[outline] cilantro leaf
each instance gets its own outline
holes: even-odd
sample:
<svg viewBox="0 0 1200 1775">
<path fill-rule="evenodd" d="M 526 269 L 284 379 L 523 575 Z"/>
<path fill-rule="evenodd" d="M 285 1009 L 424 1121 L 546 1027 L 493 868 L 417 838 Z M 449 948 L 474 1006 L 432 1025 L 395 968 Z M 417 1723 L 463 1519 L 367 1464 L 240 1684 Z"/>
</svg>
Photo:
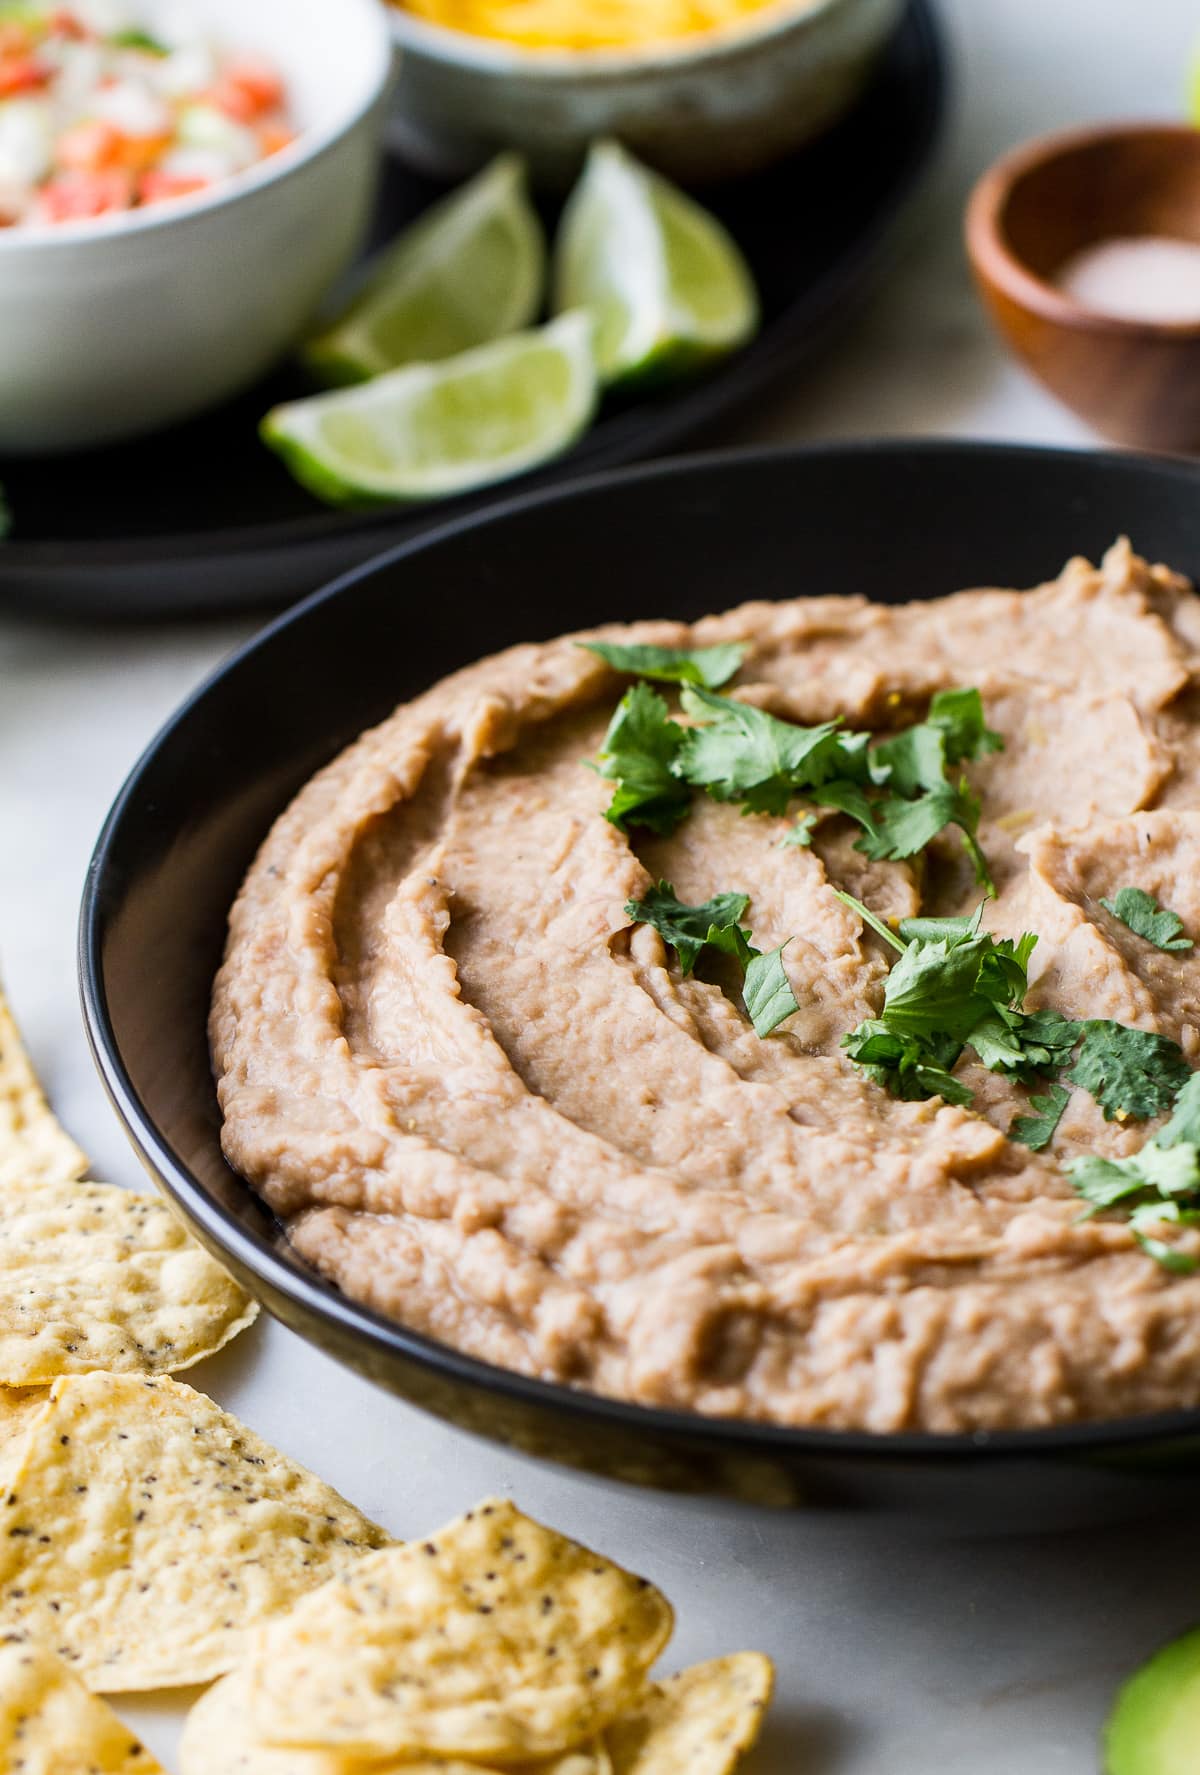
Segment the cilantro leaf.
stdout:
<svg viewBox="0 0 1200 1775">
<path fill-rule="evenodd" d="M 747 813 L 783 814 L 798 789 L 818 785 L 837 773 L 842 741 L 837 721 L 807 728 L 783 721 L 747 703 L 684 684 L 681 695 L 683 708 L 699 725 L 687 731 L 674 767 L 675 774 L 721 801 L 741 800 Z"/>
<path fill-rule="evenodd" d="M 1178 1044 L 1163 1035 L 1132 1028 L 1110 1020 L 1089 1020 L 1084 1027 L 1083 1041 L 1073 1071 L 1067 1075 L 1069 1081 L 1084 1086 L 1100 1104 L 1106 1120 L 1133 1118 L 1144 1119 L 1168 1109 L 1189 1077 L 1188 1065 Z"/>
<path fill-rule="evenodd" d="M 687 683 L 715 690 L 734 676 L 743 662 L 748 648 L 742 643 L 730 643 L 697 649 L 678 649 L 646 644 L 622 644 L 599 642 L 584 642 L 576 644 L 597 656 L 617 671 L 664 682 Z"/>
<path fill-rule="evenodd" d="M 817 823 L 818 816 L 812 811 L 801 816 L 789 830 L 778 842 L 776 848 L 810 848 L 812 843 L 812 834 Z"/>
<path fill-rule="evenodd" d="M 671 771 L 684 739 L 684 729 L 670 718 L 664 698 L 641 682 L 627 690 L 613 715 L 596 764 L 600 774 L 618 785 L 605 817 L 624 832 L 640 825 L 661 834 L 670 834 L 686 814 L 690 805 L 690 793 Z"/>
<path fill-rule="evenodd" d="M 759 1038 L 765 1038 L 788 1017 L 798 1010 L 799 1006 L 782 962 L 783 951 L 787 946 L 786 942 L 765 955 L 756 953 L 746 968 L 743 995 L 746 1011 Z"/>
<path fill-rule="evenodd" d="M 107 41 L 113 47 L 141 50 L 159 57 L 166 57 L 169 53 L 167 46 L 144 30 L 139 28 L 124 28 L 109 34 Z"/>
<path fill-rule="evenodd" d="M 1196 1226 L 1200 1219 L 1200 1073 L 1192 1073 L 1181 1088 L 1171 1118 L 1141 1150 L 1127 1159 L 1110 1160 L 1088 1155 L 1067 1166 L 1075 1190 L 1088 1205 L 1083 1218 L 1115 1209 L 1126 1213 L 1135 1238 L 1144 1251 L 1167 1270 L 1181 1274 L 1195 1273 L 1200 1264 L 1194 1257 L 1145 1230 L 1149 1227 L 1171 1225 Z"/>
<path fill-rule="evenodd" d="M 1044 1150 L 1052 1140 L 1069 1099 L 1069 1092 L 1060 1084 L 1050 1084 L 1043 1095 L 1030 1095 L 1029 1106 L 1032 1114 L 1014 1118 L 1008 1133 L 1009 1139 L 1036 1152 Z"/>
<path fill-rule="evenodd" d="M 1182 1275 L 1193 1275 L 1200 1267 L 1200 1262 L 1194 1257 L 1135 1228 L 1135 1237 L 1143 1251 L 1170 1272 Z"/>
<path fill-rule="evenodd" d="M 899 935 L 904 942 L 921 941 L 958 940 L 973 936 L 979 931 L 986 902 L 982 901 L 974 914 L 943 918 L 919 915 L 901 920 L 899 924 Z"/>
<path fill-rule="evenodd" d="M 1166 1150 L 1183 1143 L 1200 1146 L 1200 1072 L 1190 1074 L 1177 1096 L 1171 1117 L 1158 1131 L 1154 1138 L 1153 1145 Z"/>
<path fill-rule="evenodd" d="M 923 791 L 914 799 L 904 799 L 898 794 L 885 793 L 869 810 L 870 823 L 844 802 L 842 810 L 853 813 L 867 829 L 855 848 L 874 860 L 900 860 L 917 855 L 948 825 L 959 826 L 977 883 L 991 896 L 996 890 L 977 838 L 980 803 L 963 778 L 957 786 L 945 781 Z M 907 780 L 908 763 L 896 770 L 897 787 Z"/>
<path fill-rule="evenodd" d="M 874 860 L 907 858 L 917 854 L 954 818 L 957 804 L 955 791 L 950 784 L 945 783 L 910 800 L 892 796 L 878 802 L 873 814 L 874 832 L 869 829 L 857 847 Z"/>
<path fill-rule="evenodd" d="M 867 1021 L 842 1041 L 852 1060 L 898 1095 L 916 1097 L 939 1093 L 952 1103 L 970 1103 L 971 1092 L 949 1075 L 966 1045 L 972 1046 L 984 1066 L 1026 1080 L 1066 1062 L 1082 1028 L 1051 1012 L 1024 1013 L 1020 1008 L 1028 984 L 1027 965 L 1037 937 L 1027 932 L 1016 943 L 981 931 L 982 903 L 974 915 L 952 918 L 915 918 L 901 921 L 898 938 L 861 903 L 837 889 L 835 894 L 901 952 L 887 979 L 881 1019 Z"/>
<path fill-rule="evenodd" d="M 920 1100 L 939 1095 L 948 1103 L 965 1106 L 973 1100 L 970 1090 L 953 1077 L 950 1070 L 961 1051 L 951 1043 L 948 1048 L 895 1033 L 884 1020 L 868 1020 L 844 1038 L 841 1044 L 853 1062 L 876 1083 L 904 1100 Z"/>
<path fill-rule="evenodd" d="M 1083 1032 L 1084 1025 L 1066 1018 L 1054 1010 L 1041 1010 L 1030 1013 L 1001 1007 L 975 1027 L 969 1039 L 982 1064 L 1028 1085 L 1040 1077 L 1057 1074 L 1070 1063 L 1072 1052 Z"/>
<path fill-rule="evenodd" d="M 876 818 L 876 808 L 865 788 L 856 782 L 839 778 L 811 791 L 810 798 L 816 805 L 845 813 L 863 827 L 868 837 L 875 842 L 882 842 L 882 834 Z M 861 842 L 856 848 L 863 848 Z"/>
<path fill-rule="evenodd" d="M 1002 736 L 987 727 L 980 692 L 974 688 L 958 688 L 936 693 L 932 698 L 927 718 L 928 724 L 941 730 L 944 735 L 946 761 L 952 765 L 967 759 L 977 760 L 988 754 L 1005 749 Z"/>
<path fill-rule="evenodd" d="M 640 901 L 627 902 L 625 912 L 633 921 L 650 923 L 676 951 L 684 978 L 690 975 L 702 950 L 709 946 L 735 957 L 744 971 L 743 1002 L 758 1037 L 764 1038 L 800 1008 L 781 960 L 787 942 L 765 956 L 750 942 L 749 934 L 740 924 L 749 903 L 748 895 L 726 892 L 698 906 L 679 902 L 670 884 L 661 881 Z"/>
<path fill-rule="evenodd" d="M 892 968 L 885 986 L 883 1019 L 894 1032 L 919 1038 L 947 1037 L 962 1045 L 992 1005 L 977 994 L 981 963 L 993 939 L 983 934 L 966 938 L 910 943 Z"/>
<path fill-rule="evenodd" d="M 749 896 L 735 892 L 718 895 L 698 906 L 679 902 L 670 883 L 661 880 L 642 900 L 626 902 L 625 912 L 633 921 L 650 924 L 677 953 L 682 975 L 689 977 L 703 949 L 711 946 L 736 956 L 744 966 L 756 953 L 740 923 L 749 904 Z"/>
<path fill-rule="evenodd" d="M 878 766 L 887 766 L 886 782 L 889 789 L 904 797 L 914 796 L 921 792 L 939 788 L 946 782 L 946 735 L 941 729 L 928 723 L 922 723 L 899 732 L 877 743 L 871 751 Z"/>
<path fill-rule="evenodd" d="M 1137 935 L 1164 951 L 1188 951 L 1194 947 L 1193 940 L 1180 934 L 1183 930 L 1183 922 L 1177 914 L 1160 906 L 1153 896 L 1138 887 L 1123 887 L 1117 893 L 1113 901 L 1103 897 L 1100 902 L 1111 915 Z"/>
</svg>

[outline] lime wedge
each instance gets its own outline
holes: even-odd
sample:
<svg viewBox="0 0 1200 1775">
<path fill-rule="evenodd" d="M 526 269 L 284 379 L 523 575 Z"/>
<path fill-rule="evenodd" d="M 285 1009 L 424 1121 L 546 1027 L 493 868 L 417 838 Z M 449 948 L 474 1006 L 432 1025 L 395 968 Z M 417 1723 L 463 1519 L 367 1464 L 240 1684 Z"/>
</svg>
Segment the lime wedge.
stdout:
<svg viewBox="0 0 1200 1775">
<path fill-rule="evenodd" d="M 438 363 L 411 365 L 358 386 L 275 407 L 263 420 L 260 433 L 304 486 L 333 504 L 426 500 L 446 497 L 514 476 L 565 450 L 584 431 L 596 407 L 597 391 L 590 315 L 572 312 L 539 329 L 514 334 Z"/>
<path fill-rule="evenodd" d="M 596 352 L 604 384 L 679 375 L 748 341 L 758 326 L 758 302 L 752 276 L 736 244 L 712 215 L 663 178 L 644 167 L 613 141 L 593 145 L 585 170 L 564 211 L 555 253 L 554 304 L 556 311 L 587 307 L 597 319 Z"/>
<path fill-rule="evenodd" d="M 302 353 L 308 366 L 320 380 L 337 384 L 359 382 L 409 363 L 440 360 L 530 325 L 540 311 L 545 279 L 546 249 L 542 227 L 527 195 L 525 165 L 518 155 L 505 154 L 495 160 L 473 180 L 430 209 L 382 255 L 361 293 L 333 324 L 308 341 Z"/>
</svg>

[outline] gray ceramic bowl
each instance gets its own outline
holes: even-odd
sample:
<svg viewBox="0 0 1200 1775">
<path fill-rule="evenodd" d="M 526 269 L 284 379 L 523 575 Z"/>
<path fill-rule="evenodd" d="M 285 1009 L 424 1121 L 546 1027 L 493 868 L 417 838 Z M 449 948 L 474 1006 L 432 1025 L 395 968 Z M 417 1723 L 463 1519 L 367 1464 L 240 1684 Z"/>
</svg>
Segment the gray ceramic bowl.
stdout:
<svg viewBox="0 0 1200 1775">
<path fill-rule="evenodd" d="M 903 9 L 903 0 L 787 0 L 734 27 L 671 45 L 624 50 L 535 50 L 446 28 L 392 7 L 393 32 L 402 52 L 393 123 L 397 143 L 409 157 L 437 174 L 455 176 L 472 170 L 503 147 L 526 153 L 540 181 L 562 184 L 575 172 L 592 138 L 612 135 L 666 173 L 687 183 L 754 171 L 829 126 L 855 98 Z"/>
</svg>

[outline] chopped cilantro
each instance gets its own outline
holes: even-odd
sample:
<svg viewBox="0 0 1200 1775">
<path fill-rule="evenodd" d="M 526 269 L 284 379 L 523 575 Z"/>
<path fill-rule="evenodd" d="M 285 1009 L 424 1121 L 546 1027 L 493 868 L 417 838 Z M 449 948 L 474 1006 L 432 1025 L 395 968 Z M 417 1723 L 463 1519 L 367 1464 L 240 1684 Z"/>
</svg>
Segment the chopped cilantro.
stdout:
<svg viewBox="0 0 1200 1775">
<path fill-rule="evenodd" d="M 968 759 L 974 760 L 1004 747 L 1001 737 L 986 727 L 979 690 L 963 688 L 937 693 L 932 700 L 926 721 L 908 728 L 878 742 L 872 749 L 872 759 L 876 767 L 886 767 L 886 783 L 890 791 L 905 797 L 942 790 L 947 784 L 947 768 Z"/>
<path fill-rule="evenodd" d="M 678 900 L 671 885 L 662 880 L 642 900 L 627 902 L 625 912 L 632 920 L 649 924 L 676 950 L 683 976 L 690 975 L 703 949 L 707 946 L 732 954 L 745 965 L 757 952 L 749 942 L 749 933 L 741 928 L 740 922 L 749 904 L 749 896 L 737 893 L 720 894 L 700 905 L 687 905 Z"/>
<path fill-rule="evenodd" d="M 138 50 L 160 57 L 165 57 L 170 53 L 166 45 L 143 29 L 137 28 L 125 28 L 110 33 L 107 40 L 112 47 Z"/>
<path fill-rule="evenodd" d="M 1014 1118 L 1008 1133 L 1009 1139 L 1036 1152 L 1044 1150 L 1052 1140 L 1070 1096 L 1066 1088 L 1056 1083 L 1051 1083 L 1042 1095 L 1030 1095 L 1029 1104 L 1032 1114 Z"/>
<path fill-rule="evenodd" d="M 683 710 L 695 725 L 685 728 L 670 719 L 665 703 L 641 682 L 625 695 L 610 728 L 600 760 L 601 773 L 620 783 L 608 817 L 624 829 L 639 824 L 670 832 L 687 811 L 686 791 L 665 782 L 667 775 L 705 791 L 716 800 L 740 802 L 744 813 L 783 815 L 797 795 L 849 815 L 864 829 L 857 848 L 874 860 L 917 856 L 947 825 L 959 827 L 978 882 L 990 895 L 995 889 L 977 837 L 981 804 L 964 777 L 952 782 L 947 768 L 995 749 L 1003 742 L 986 727 L 979 691 L 961 688 L 936 694 L 925 721 L 873 744 L 869 733 L 846 730 L 838 719 L 807 728 L 715 690 L 739 665 L 744 651 L 736 644 L 707 649 L 683 650 L 603 643 L 579 643 L 616 668 L 680 683 Z M 800 825 L 790 843 L 802 843 L 811 831 L 811 821 Z"/>
<path fill-rule="evenodd" d="M 1182 935 L 1183 923 L 1177 914 L 1160 906 L 1152 895 L 1137 887 L 1124 887 L 1119 890 L 1113 900 L 1102 898 L 1100 902 L 1111 915 L 1137 935 L 1164 951 L 1187 951 L 1194 947 L 1193 940 Z"/>
<path fill-rule="evenodd" d="M 959 1045 L 952 1042 L 946 1044 L 899 1035 L 883 1020 L 867 1020 L 842 1042 L 852 1061 L 873 1081 L 902 1099 L 920 1100 L 939 1095 L 948 1103 L 966 1106 L 972 1101 L 972 1092 L 953 1077 L 950 1070 L 961 1051 Z"/>
<path fill-rule="evenodd" d="M 764 1038 L 797 1010 L 799 1006 L 782 962 L 786 942 L 766 955 L 755 953 L 746 968 L 743 996 L 746 1010 L 758 1037 Z"/>
<path fill-rule="evenodd" d="M 881 830 L 877 819 L 876 808 L 866 788 L 850 780 L 837 780 L 811 791 L 809 798 L 818 806 L 845 813 L 863 827 L 867 837 L 855 847 L 863 850 L 868 839 L 874 842 L 881 840 Z"/>
<path fill-rule="evenodd" d="M 719 894 L 701 905 L 688 905 L 678 901 L 670 884 L 660 881 L 643 900 L 626 903 L 625 913 L 636 922 L 649 923 L 677 952 L 683 977 L 690 975 L 703 949 L 712 948 L 732 956 L 741 965 L 744 974 L 743 997 L 746 1011 L 758 1035 L 764 1038 L 799 1007 L 781 960 L 787 942 L 765 956 L 755 947 L 740 922 L 750 902 L 747 895 L 735 893 Z"/>
<path fill-rule="evenodd" d="M 624 832 L 639 826 L 668 835 L 687 814 L 691 794 L 670 769 L 683 742 L 685 729 L 670 718 L 665 699 L 641 682 L 628 689 L 613 715 L 596 766 L 602 776 L 618 784 L 605 817 Z"/>
<path fill-rule="evenodd" d="M 810 812 L 801 816 L 783 837 L 779 840 L 776 848 L 810 848 L 812 843 L 812 835 L 818 820 L 816 812 Z"/>
<path fill-rule="evenodd" d="M 855 847 L 874 860 L 903 859 L 919 854 L 948 824 L 960 827 L 977 884 L 993 895 L 995 887 L 977 838 L 980 803 L 963 778 L 957 786 L 945 781 L 910 800 L 888 793 L 876 803 L 872 824 L 862 821 L 867 831 Z M 853 812 L 853 807 L 843 804 L 843 811 Z"/>
<path fill-rule="evenodd" d="M 1145 1118 L 1168 1108 L 1190 1075 L 1181 1048 L 1169 1038 L 1104 1020 L 1075 1021 L 1050 1008 L 1027 1012 L 1022 1008 L 1036 935 L 1025 932 L 1018 941 L 994 938 L 980 929 L 982 906 L 970 918 L 916 918 L 900 922 L 898 939 L 871 911 L 846 893 L 834 892 L 901 953 L 888 976 L 881 1018 L 864 1023 L 842 1041 L 852 1060 L 901 1095 L 926 1095 L 916 1087 L 939 1072 L 949 1073 L 967 1046 L 985 1067 L 1026 1084 L 1060 1075 L 1080 1049 L 1068 1081 L 1085 1086 L 1101 1105 L 1106 1119 Z M 1196 1104 L 1194 1132 L 1200 1142 L 1200 1103 Z M 877 1039 L 883 1032 L 893 1039 L 890 1049 Z"/>
<path fill-rule="evenodd" d="M 918 915 L 901 920 L 899 924 L 899 936 L 904 945 L 915 940 L 927 942 L 969 937 L 977 934 L 981 926 L 985 903 L 981 902 L 974 913 L 955 917 L 935 917 Z M 867 910 L 848 896 L 838 894 L 861 914 Z"/>
<path fill-rule="evenodd" d="M 1090 1020 L 1085 1024 L 1082 1044 L 1073 1071 L 1067 1075 L 1069 1082 L 1080 1084 L 1097 1099 L 1106 1120 L 1145 1119 L 1168 1109 L 1189 1077 L 1188 1065 L 1178 1044 L 1163 1035 L 1132 1028 L 1110 1020 Z"/>
<path fill-rule="evenodd" d="M 1167 1151 L 1178 1145 L 1200 1146 L 1200 1074 L 1192 1073 L 1182 1087 L 1176 1099 L 1170 1119 L 1157 1131 L 1153 1143 L 1156 1148 Z"/>
<path fill-rule="evenodd" d="M 1017 1076 L 1033 1076 L 1044 1055 L 1050 1061 L 1052 1040 L 1063 1040 L 1058 1024 L 1047 1023 L 1045 1013 L 1025 1014 L 1020 1008 L 1028 984 L 1027 964 L 1037 937 L 1028 932 L 1016 943 L 981 931 L 982 905 L 972 916 L 941 919 L 926 917 L 901 921 L 897 937 L 870 910 L 847 894 L 836 890 L 838 896 L 900 953 L 887 979 L 881 1018 L 865 1022 L 842 1041 L 852 1061 L 897 1095 L 910 1098 L 941 1094 L 949 1102 L 969 1104 L 972 1093 L 950 1075 L 965 1047 L 971 1045 L 984 1065 Z"/>
<path fill-rule="evenodd" d="M 617 671 L 664 682 L 687 683 L 715 690 L 734 676 L 744 660 L 747 650 L 744 644 L 731 643 L 696 649 L 677 649 L 645 644 L 619 644 L 599 642 L 578 643 L 581 648 L 594 654 Z"/>
<path fill-rule="evenodd" d="M 1200 1073 L 1189 1074 L 1180 1089 L 1171 1118 L 1144 1147 L 1130 1158 L 1113 1160 L 1090 1156 L 1073 1161 L 1067 1168 L 1074 1188 L 1088 1205 L 1084 1218 L 1115 1209 L 1127 1214 L 1132 1231 L 1145 1253 L 1174 1273 L 1194 1273 L 1200 1266 L 1196 1259 L 1146 1230 L 1149 1226 L 1200 1226 Z"/>
<path fill-rule="evenodd" d="M 688 730 L 675 765 L 676 774 L 721 801 L 741 800 L 746 813 L 785 814 L 789 801 L 802 789 L 817 786 L 845 769 L 854 751 L 865 753 L 866 736 L 845 735 L 836 721 L 809 728 L 786 722 L 752 705 L 685 684 L 681 696 L 684 711 L 699 724 Z"/>
<path fill-rule="evenodd" d="M 971 1031 L 971 1044 L 983 1065 L 1026 1084 L 1034 1083 L 1035 1079 L 1060 1073 L 1070 1062 L 1072 1053 L 1084 1030 L 1084 1025 L 1066 1018 L 1054 1010 L 1026 1011 L 999 1008 Z"/>
<path fill-rule="evenodd" d="M 936 693 L 932 698 L 926 723 L 938 729 L 945 735 L 946 760 L 950 765 L 967 759 L 976 760 L 1005 748 L 1002 736 L 987 727 L 980 692 L 974 688 L 958 688 Z"/>
</svg>

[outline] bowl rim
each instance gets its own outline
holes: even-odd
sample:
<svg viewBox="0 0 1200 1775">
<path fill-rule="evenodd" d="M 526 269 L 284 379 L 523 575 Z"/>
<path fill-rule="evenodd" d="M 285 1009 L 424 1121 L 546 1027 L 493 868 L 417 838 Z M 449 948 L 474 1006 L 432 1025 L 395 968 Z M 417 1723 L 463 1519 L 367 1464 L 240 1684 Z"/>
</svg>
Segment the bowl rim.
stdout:
<svg viewBox="0 0 1200 1775">
<path fill-rule="evenodd" d="M 769 0 L 760 14 L 683 39 L 627 48 L 574 49 L 561 47 L 536 48 L 461 30 L 409 13 L 395 0 L 384 0 L 393 36 L 402 49 L 424 54 L 431 59 L 482 74 L 521 77 L 536 81 L 613 77 L 690 69 L 742 50 L 755 48 L 796 30 L 815 29 L 832 12 L 856 4 L 859 0 Z"/>
<path fill-rule="evenodd" d="M 879 455 L 1010 460 L 1023 457 L 1042 465 L 1079 460 L 1178 477 L 1189 499 L 1195 496 L 1195 466 L 1186 460 L 1111 449 L 1082 449 L 938 437 L 867 439 L 789 446 L 736 447 L 659 459 L 515 495 L 493 506 L 457 515 L 340 575 L 262 628 L 218 663 L 152 736 L 125 779 L 105 819 L 88 865 L 79 914 L 76 951 L 80 997 L 87 1039 L 102 1082 L 127 1135 L 163 1189 L 204 1232 L 216 1252 L 226 1254 L 265 1289 L 384 1357 L 400 1357 L 432 1374 L 547 1413 L 603 1424 L 635 1437 L 639 1431 L 741 1454 L 782 1457 L 812 1456 L 953 1468 L 987 1457 L 1014 1464 L 1040 1457 L 1103 1455 L 1200 1434 L 1200 1407 L 1034 1428 L 945 1433 L 926 1431 L 881 1432 L 780 1424 L 645 1406 L 520 1374 L 465 1354 L 353 1300 L 243 1225 L 174 1152 L 144 1107 L 122 1058 L 108 1003 L 102 958 L 107 878 L 126 817 L 139 796 L 143 774 L 217 684 L 286 631 L 368 579 L 393 571 L 421 551 L 543 507 L 629 485 L 684 480 L 772 462 Z"/>
<path fill-rule="evenodd" d="M 333 0 L 338 9 L 356 5 L 366 30 L 374 36 L 371 73 L 355 97 L 322 126 L 300 131 L 295 140 L 273 154 L 217 182 L 210 189 L 146 207 L 50 224 L 42 228 L 0 229 L 0 257 L 33 256 L 93 243 L 108 244 L 197 222 L 298 174 L 348 136 L 384 100 L 393 76 L 396 50 L 379 0 Z"/>
<path fill-rule="evenodd" d="M 969 258 L 978 281 L 992 284 L 1017 306 L 1063 327 L 1126 340 L 1192 341 L 1200 337 L 1200 321 L 1161 321 L 1110 314 L 1079 302 L 1033 271 L 1009 246 L 1003 216 L 1015 186 L 1022 179 L 1061 158 L 1103 142 L 1156 136 L 1187 144 L 1200 156 L 1200 128 L 1170 119 L 1134 120 L 1078 126 L 1033 137 L 1004 152 L 983 172 L 970 192 L 964 216 L 964 234 Z"/>
</svg>

